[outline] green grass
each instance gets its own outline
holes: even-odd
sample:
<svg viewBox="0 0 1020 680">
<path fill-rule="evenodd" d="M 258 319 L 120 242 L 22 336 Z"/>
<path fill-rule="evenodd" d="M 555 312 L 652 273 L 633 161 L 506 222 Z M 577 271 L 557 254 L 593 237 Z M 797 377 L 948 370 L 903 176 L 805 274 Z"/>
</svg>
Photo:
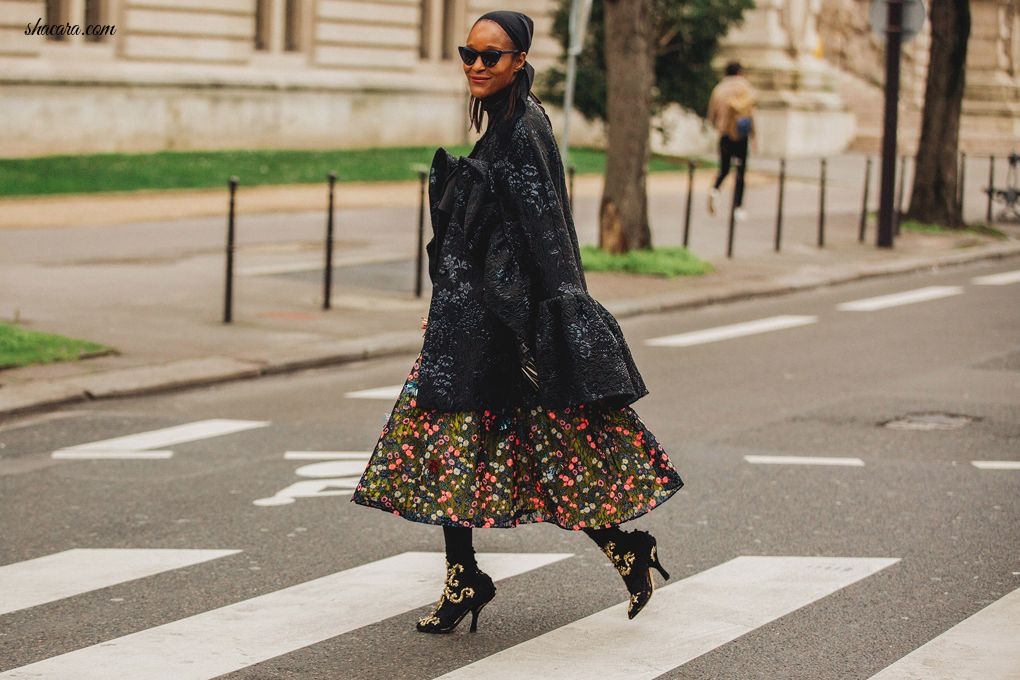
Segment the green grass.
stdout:
<svg viewBox="0 0 1020 680">
<path fill-rule="evenodd" d="M 587 271 L 621 272 L 656 275 L 669 277 L 678 276 L 698 276 L 715 271 L 710 263 L 698 258 L 682 247 L 667 247 L 648 249 L 632 250 L 624 254 L 609 254 L 594 246 L 584 246 L 581 250 L 583 267 Z"/>
<path fill-rule="evenodd" d="M 139 154 L 104 154 L 52 156 L 22 159 L 0 159 L 0 196 L 21 196 L 223 187 L 231 176 L 237 176 L 242 186 L 296 184 L 325 182 L 328 171 L 336 171 L 340 182 L 409 180 L 416 178 L 416 168 L 430 164 L 435 147 L 414 147 L 355 150 L 316 151 L 286 150 L 166 152 Z M 578 148 L 570 151 L 570 159 L 579 174 L 598 174 L 604 171 L 605 153 L 597 150 Z M 686 160 L 654 156 L 649 167 L 653 172 L 686 169 Z M 471 151 L 469 146 L 452 146 L 447 148 L 453 154 L 464 155 Z"/>
<path fill-rule="evenodd" d="M 76 360 L 90 356 L 109 353 L 110 349 L 96 343 L 68 338 L 62 336 L 27 330 L 10 324 L 0 323 L 0 369 L 19 367 L 34 364 Z"/>
<path fill-rule="evenodd" d="M 939 224 L 932 224 L 920 222 L 913 220 L 903 220 L 900 224 L 901 230 L 918 233 L 935 234 L 972 234 L 991 237 L 998 239 L 1006 239 L 1007 235 L 1001 231 L 995 228 L 985 224 L 977 224 L 969 225 L 961 229 L 955 229 Z"/>
</svg>

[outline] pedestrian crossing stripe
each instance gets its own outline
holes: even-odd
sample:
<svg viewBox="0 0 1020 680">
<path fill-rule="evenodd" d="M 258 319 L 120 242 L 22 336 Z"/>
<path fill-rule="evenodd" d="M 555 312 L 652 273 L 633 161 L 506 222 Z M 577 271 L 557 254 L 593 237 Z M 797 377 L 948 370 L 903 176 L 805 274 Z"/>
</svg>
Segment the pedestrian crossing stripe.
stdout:
<svg viewBox="0 0 1020 680">
<path fill-rule="evenodd" d="M 875 675 L 870 680 L 958 680 L 972 678 L 976 680 L 1003 680 L 1020 678 L 1020 589 L 1017 589 L 958 624 Z"/>
<path fill-rule="evenodd" d="M 407 552 L 203 613 L 0 673 L 0 678 L 26 680 L 109 680 L 112 668 L 118 677 L 134 680 L 209 680 L 435 602 L 444 570 L 444 554 Z M 490 553 L 477 555 L 494 581 L 511 577 L 569 558 L 571 554 Z"/>
<path fill-rule="evenodd" d="M 464 680 L 484 677 L 488 680 L 515 680 L 519 678 L 552 677 L 562 680 L 605 680 L 655 678 L 780 617 L 893 565 L 898 559 L 870 558 L 780 557 L 751 557 L 743 556 L 658 590 L 642 615 L 627 623 L 625 602 L 532 639 L 441 676 L 440 680 Z"/>
<path fill-rule="evenodd" d="M 164 549 L 73 549 L 0 567 L 0 615 L 58 600 L 102 588 L 234 554 L 236 550 Z"/>
<path fill-rule="evenodd" d="M 628 622 L 623 602 L 442 675 L 439 679 L 545 677 L 614 680 L 626 678 L 655 678 L 775 620 L 875 574 L 899 562 L 896 558 L 782 557 L 742 556 L 659 589 L 639 618 Z M 37 680 L 107 680 L 111 668 L 133 680 L 210 680 L 433 603 L 443 567 L 443 554 L 408 552 L 3 672 L 0 679 Z M 871 680 L 1016 680 L 1020 660 L 1020 592 L 1019 588 L 874 675 Z M 71 576 L 88 563 L 102 564 L 117 561 L 145 562 L 126 553 L 147 554 L 154 574 L 164 570 L 176 552 L 179 567 L 240 552 L 208 550 L 73 550 L 0 568 L 0 594 L 7 595 L 12 589 L 11 573 L 39 570 L 48 558 L 50 575 Z M 567 559 L 571 554 L 478 554 L 479 561 L 496 581 L 515 576 Z M 114 580 L 121 582 L 136 578 L 122 570 Z M 37 597 L 29 606 L 53 599 Z"/>
<path fill-rule="evenodd" d="M 982 276 L 973 278 L 971 282 L 976 285 L 996 286 L 1005 285 L 1016 283 L 1020 283 L 1020 270 L 1016 270 L 995 274 Z"/>
<path fill-rule="evenodd" d="M 161 447 L 201 440 L 268 426 L 269 421 L 259 421 L 220 419 L 208 419 L 166 428 L 77 445 L 52 452 L 53 459 L 140 459 L 169 458 L 174 454 L 170 450 L 157 450 Z"/>
</svg>

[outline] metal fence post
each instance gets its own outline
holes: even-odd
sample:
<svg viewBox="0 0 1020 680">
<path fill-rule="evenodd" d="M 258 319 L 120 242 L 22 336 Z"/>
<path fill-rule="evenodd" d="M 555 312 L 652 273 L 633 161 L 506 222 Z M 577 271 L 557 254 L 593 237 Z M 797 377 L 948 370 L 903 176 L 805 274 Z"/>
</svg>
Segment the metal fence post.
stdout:
<svg viewBox="0 0 1020 680">
<path fill-rule="evenodd" d="M 993 215 L 994 179 L 994 174 L 995 156 L 990 156 L 989 159 L 990 163 L 989 167 L 988 198 L 986 216 L 986 222 L 989 226 L 993 223 L 992 219 Z"/>
<path fill-rule="evenodd" d="M 958 172 L 957 199 L 961 220 L 964 216 L 965 178 L 966 170 L 966 153 L 961 151 L 960 158 L 960 162 Z"/>
<path fill-rule="evenodd" d="M 786 170 L 786 158 L 780 159 L 780 172 L 779 177 L 778 200 L 774 248 L 776 253 L 780 252 L 783 216 Z"/>
<path fill-rule="evenodd" d="M 332 278 L 334 234 L 334 194 L 337 175 L 335 171 L 331 171 L 328 175 L 329 188 L 328 205 L 327 226 L 325 250 L 324 289 L 324 296 L 323 309 L 328 311 L 331 307 L 331 300 Z"/>
<path fill-rule="evenodd" d="M 694 161 L 688 159 L 688 182 L 685 212 L 685 218 L 683 236 L 683 243 L 684 249 L 688 247 L 689 241 L 690 227 L 692 208 L 695 165 Z"/>
<path fill-rule="evenodd" d="M 736 205 L 735 200 L 736 188 L 734 188 L 734 194 L 730 204 L 728 231 L 727 246 L 727 257 L 732 259 L 733 251 L 735 232 L 735 217 Z"/>
<path fill-rule="evenodd" d="M 232 176 L 229 181 L 229 203 L 226 254 L 225 292 L 224 301 L 223 323 L 228 324 L 232 322 L 233 280 L 233 263 L 235 247 L 235 199 L 238 180 L 237 176 Z"/>
<path fill-rule="evenodd" d="M 907 160 L 907 156 L 902 154 L 900 163 L 899 176 L 894 224 L 894 235 L 900 236 L 900 224 L 903 212 L 903 205 Z"/>
<path fill-rule="evenodd" d="M 868 204 L 870 184 L 870 180 L 872 168 L 872 160 L 869 155 L 866 159 L 865 177 L 864 182 L 862 205 L 859 226 L 859 242 L 864 242 L 866 229 Z"/>
<path fill-rule="evenodd" d="M 571 215 L 574 213 L 575 201 L 575 180 L 576 168 L 573 164 L 568 167 L 568 177 L 569 181 L 568 198 Z"/>
<path fill-rule="evenodd" d="M 420 186 L 418 231 L 417 238 L 416 263 L 415 297 L 419 298 L 422 296 L 423 280 L 424 236 L 424 226 L 426 195 L 426 181 L 427 173 L 423 170 L 418 170 L 418 174 Z"/>
<path fill-rule="evenodd" d="M 827 160 L 823 158 L 820 162 L 820 194 L 819 213 L 818 236 L 818 247 L 824 247 L 825 237 L 825 226 L 826 212 L 825 214 L 826 200 Z"/>
</svg>

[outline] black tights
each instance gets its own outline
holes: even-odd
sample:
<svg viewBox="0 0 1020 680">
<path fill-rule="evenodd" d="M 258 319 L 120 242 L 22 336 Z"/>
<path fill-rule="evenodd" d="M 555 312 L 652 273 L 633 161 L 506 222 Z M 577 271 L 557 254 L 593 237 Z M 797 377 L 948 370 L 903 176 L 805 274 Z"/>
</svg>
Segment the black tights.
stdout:
<svg viewBox="0 0 1020 680">
<path fill-rule="evenodd" d="M 443 526 L 446 557 L 448 562 L 462 564 L 469 568 L 477 568 L 477 563 L 475 559 L 472 540 L 472 528 Z M 619 541 L 624 532 L 616 525 L 601 529 L 585 529 L 583 530 L 601 549 L 608 541 Z"/>
</svg>

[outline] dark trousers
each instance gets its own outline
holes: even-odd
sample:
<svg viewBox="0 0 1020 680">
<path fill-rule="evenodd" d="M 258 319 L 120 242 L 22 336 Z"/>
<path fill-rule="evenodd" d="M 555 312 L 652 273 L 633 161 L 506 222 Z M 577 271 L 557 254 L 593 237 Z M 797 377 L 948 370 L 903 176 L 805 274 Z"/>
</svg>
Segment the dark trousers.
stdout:
<svg viewBox="0 0 1020 680">
<path fill-rule="evenodd" d="M 748 139 L 734 140 L 726 135 L 721 135 L 719 145 L 719 151 L 720 165 L 718 174 L 714 184 L 715 190 L 719 188 L 729 173 L 731 164 L 736 164 L 736 183 L 734 197 L 734 207 L 740 207 L 742 203 L 748 151 Z"/>
</svg>

